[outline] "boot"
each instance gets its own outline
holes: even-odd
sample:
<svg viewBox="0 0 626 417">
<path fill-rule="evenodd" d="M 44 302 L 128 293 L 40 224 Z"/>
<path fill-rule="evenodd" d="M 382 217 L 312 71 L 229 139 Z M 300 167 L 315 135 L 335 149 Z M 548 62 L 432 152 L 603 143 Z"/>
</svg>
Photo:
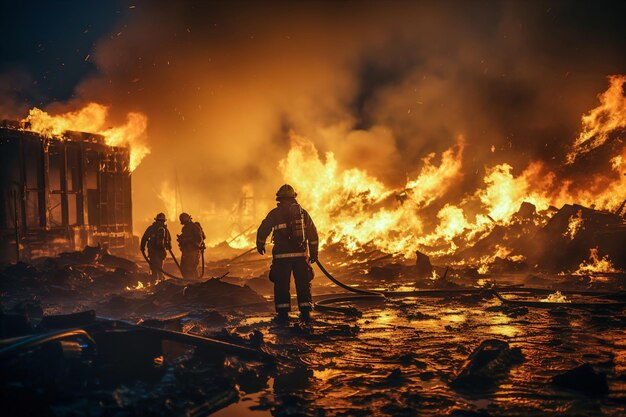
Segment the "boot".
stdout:
<svg viewBox="0 0 626 417">
<path fill-rule="evenodd" d="M 289 318 L 288 311 L 278 311 L 274 319 L 275 322 L 280 324 L 284 324 L 289 322 Z"/>
<path fill-rule="evenodd" d="M 311 319 L 310 310 L 301 310 L 300 313 L 300 318 L 304 321 L 310 321 Z"/>
</svg>

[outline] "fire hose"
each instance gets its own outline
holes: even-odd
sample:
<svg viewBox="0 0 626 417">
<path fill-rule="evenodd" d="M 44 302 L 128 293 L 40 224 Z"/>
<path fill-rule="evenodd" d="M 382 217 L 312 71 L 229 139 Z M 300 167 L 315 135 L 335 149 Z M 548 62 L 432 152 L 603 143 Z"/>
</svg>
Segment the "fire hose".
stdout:
<svg viewBox="0 0 626 417">
<path fill-rule="evenodd" d="M 136 329 L 164 340 L 168 340 L 208 350 L 213 352 L 239 356 L 247 359 L 260 360 L 269 363 L 275 362 L 275 358 L 270 354 L 262 350 L 238 344 L 197 335 L 170 330 L 135 324 L 127 321 L 111 319 L 106 317 L 97 316 L 98 322 L 86 325 L 81 328 L 60 329 L 40 334 L 34 334 L 16 338 L 3 340 L 0 346 L 0 361 L 2 361 L 52 342 L 61 341 L 67 339 L 79 339 L 92 348 L 96 347 L 96 343 L 86 329 L 97 328 L 99 323 L 105 323 L 110 325 L 114 328 L 123 328 Z"/>
<path fill-rule="evenodd" d="M 182 275 L 182 269 L 180 265 L 173 252 L 172 251 L 171 246 L 169 249 L 168 247 L 168 252 L 174 261 L 178 269 L 181 273 Z"/>
<path fill-rule="evenodd" d="M 626 302 L 612 302 L 608 303 L 594 302 L 579 302 L 575 303 L 567 302 L 531 301 L 508 300 L 499 293 L 495 286 L 491 288 L 448 289 L 436 290 L 394 291 L 376 291 L 364 290 L 348 286 L 331 275 L 318 259 L 316 263 L 322 272 L 331 282 L 355 294 L 339 294 L 316 302 L 315 306 L 317 310 L 342 313 L 350 315 L 361 315 L 355 307 L 338 307 L 329 305 L 335 303 L 365 299 L 377 299 L 391 297 L 428 297 L 455 294 L 459 295 L 470 294 L 491 293 L 501 302 L 506 305 L 543 308 L 563 307 L 576 309 L 597 308 L 626 308 Z M 613 297 L 626 294 L 620 293 L 593 292 L 587 291 L 563 291 L 565 293 L 596 297 Z M 505 288 L 509 292 L 539 294 L 537 293 L 547 294 L 552 291 L 536 288 Z M 448 270 L 447 268 L 444 279 Z"/>
<path fill-rule="evenodd" d="M 185 280 L 184 277 L 174 275 L 164 270 L 159 265 L 153 264 L 145 252 L 145 248 L 142 248 L 141 251 L 142 254 L 147 263 L 149 264 L 150 268 L 158 271 L 171 278 Z M 201 270 L 201 274 L 198 279 L 204 278 L 205 269 L 204 248 L 201 248 L 201 262 L 202 266 Z M 168 250 L 176 265 L 182 275 L 182 269 L 180 265 L 170 247 Z"/>
</svg>

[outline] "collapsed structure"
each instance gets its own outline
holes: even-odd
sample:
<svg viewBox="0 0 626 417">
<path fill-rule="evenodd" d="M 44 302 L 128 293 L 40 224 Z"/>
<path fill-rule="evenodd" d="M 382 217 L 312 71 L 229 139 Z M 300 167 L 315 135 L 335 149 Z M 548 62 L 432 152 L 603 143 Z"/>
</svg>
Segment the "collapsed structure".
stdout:
<svg viewBox="0 0 626 417">
<path fill-rule="evenodd" d="M 4 122 L 0 126 L 0 187 L 3 202 L 0 206 L 0 262 L 10 262 L 19 257 L 29 258 L 69 250 L 81 249 L 87 245 L 102 244 L 114 252 L 121 252 L 133 243 L 130 158 L 128 147 L 106 146 L 103 136 L 89 133 L 67 131 L 61 135 L 47 136 L 21 129 L 16 123 Z"/>
</svg>

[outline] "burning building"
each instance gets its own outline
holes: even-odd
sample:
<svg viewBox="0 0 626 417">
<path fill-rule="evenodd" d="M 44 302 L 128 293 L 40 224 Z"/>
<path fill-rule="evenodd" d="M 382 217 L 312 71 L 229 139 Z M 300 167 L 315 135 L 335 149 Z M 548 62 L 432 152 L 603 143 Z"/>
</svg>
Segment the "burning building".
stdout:
<svg viewBox="0 0 626 417">
<path fill-rule="evenodd" d="M 0 129 L 0 175 L 2 195 L 2 204 L 0 208 L 0 231 L 2 238 L 0 261 L 11 261 L 18 257 L 31 258 L 42 254 L 82 248 L 86 245 L 103 244 L 113 251 L 121 251 L 132 244 L 132 213 L 130 151 L 127 147 L 106 145 L 103 135 L 71 131 L 55 135 L 46 135 L 32 131 L 20 129 L 15 124 L 5 123 Z"/>
</svg>

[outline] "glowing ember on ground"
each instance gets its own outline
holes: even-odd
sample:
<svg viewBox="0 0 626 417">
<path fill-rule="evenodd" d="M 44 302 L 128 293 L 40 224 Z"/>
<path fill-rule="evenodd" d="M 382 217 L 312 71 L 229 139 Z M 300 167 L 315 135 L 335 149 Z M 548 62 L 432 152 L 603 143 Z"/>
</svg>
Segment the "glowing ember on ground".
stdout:
<svg viewBox="0 0 626 417">
<path fill-rule="evenodd" d="M 140 281 L 139 280 L 135 286 L 127 286 L 126 289 L 128 291 L 142 290 L 146 288 L 142 282 Z M 148 283 L 148 286 L 150 286 L 150 283 Z"/>
<path fill-rule="evenodd" d="M 550 294 L 545 298 L 540 300 L 541 302 L 560 303 L 570 303 L 571 301 L 567 299 L 568 298 L 559 291 L 555 291 L 557 292 Z"/>
</svg>

